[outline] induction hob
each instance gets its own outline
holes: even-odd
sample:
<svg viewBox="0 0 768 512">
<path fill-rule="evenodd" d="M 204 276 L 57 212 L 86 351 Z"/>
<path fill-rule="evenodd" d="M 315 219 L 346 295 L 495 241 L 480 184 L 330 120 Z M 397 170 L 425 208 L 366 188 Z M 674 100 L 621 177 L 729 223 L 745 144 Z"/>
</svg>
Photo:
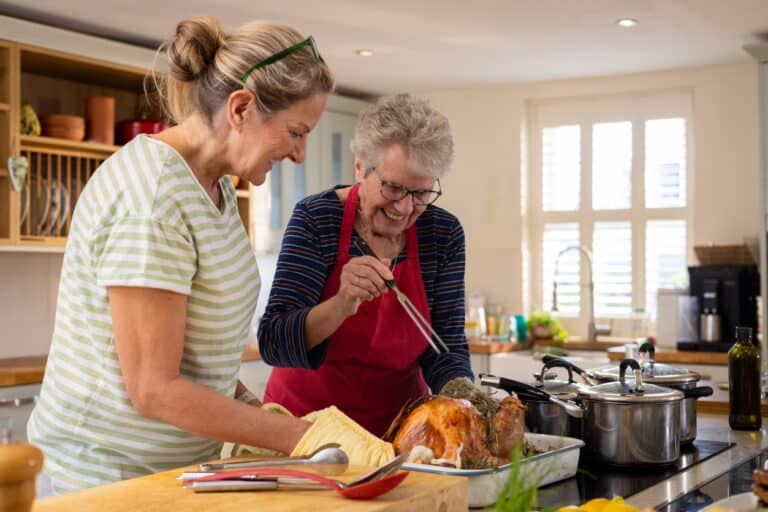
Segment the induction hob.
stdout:
<svg viewBox="0 0 768 512">
<path fill-rule="evenodd" d="M 593 462 L 586 458 L 582 449 L 577 475 L 570 479 L 540 488 L 538 492 L 538 505 L 540 509 L 549 509 L 567 505 L 577 505 L 594 498 L 620 496 L 627 498 L 668 478 L 731 447 L 734 443 L 716 441 L 696 440 L 692 444 L 681 448 L 681 455 L 676 464 L 651 468 L 618 468 Z"/>
<path fill-rule="evenodd" d="M 752 473 L 755 469 L 764 467 L 764 463 L 768 458 L 768 452 L 764 451 L 752 458 L 732 468 L 727 472 L 721 475 L 658 510 L 662 512 L 695 512 L 711 504 L 715 501 L 745 492 L 751 491 L 752 483 Z"/>
</svg>

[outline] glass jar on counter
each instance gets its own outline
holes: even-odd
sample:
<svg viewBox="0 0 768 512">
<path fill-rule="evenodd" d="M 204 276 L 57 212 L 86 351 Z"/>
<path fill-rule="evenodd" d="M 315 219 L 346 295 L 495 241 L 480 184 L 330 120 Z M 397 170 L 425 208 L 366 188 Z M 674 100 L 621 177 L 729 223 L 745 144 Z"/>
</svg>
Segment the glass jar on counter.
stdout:
<svg viewBox="0 0 768 512">
<path fill-rule="evenodd" d="M 487 332 L 485 305 L 485 299 L 483 295 L 477 292 L 472 292 L 468 298 L 465 319 L 465 335 L 469 338 L 480 338 Z"/>
</svg>

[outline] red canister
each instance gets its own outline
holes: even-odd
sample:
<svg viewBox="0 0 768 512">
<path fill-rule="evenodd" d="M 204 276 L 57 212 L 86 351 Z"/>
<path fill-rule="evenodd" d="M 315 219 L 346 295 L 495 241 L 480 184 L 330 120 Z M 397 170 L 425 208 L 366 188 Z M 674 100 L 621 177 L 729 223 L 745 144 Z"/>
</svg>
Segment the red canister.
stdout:
<svg viewBox="0 0 768 512">
<path fill-rule="evenodd" d="M 136 119 L 131 119 L 119 122 L 115 126 L 115 138 L 117 144 L 124 144 L 128 142 L 140 133 L 151 134 L 158 133 L 169 127 L 164 122 L 147 118 L 138 118 Z"/>
</svg>

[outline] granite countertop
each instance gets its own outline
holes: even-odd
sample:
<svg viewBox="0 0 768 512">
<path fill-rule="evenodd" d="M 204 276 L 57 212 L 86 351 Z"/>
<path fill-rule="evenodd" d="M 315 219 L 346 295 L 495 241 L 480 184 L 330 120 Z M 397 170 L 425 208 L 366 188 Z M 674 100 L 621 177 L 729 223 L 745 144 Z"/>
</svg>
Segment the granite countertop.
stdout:
<svg viewBox="0 0 768 512">
<path fill-rule="evenodd" d="M 736 431 L 730 429 L 727 416 L 723 415 L 699 414 L 697 420 L 697 439 L 723 441 L 737 443 L 732 448 L 723 452 L 632 496 L 626 500 L 628 504 L 642 509 L 647 507 L 656 509 L 678 498 L 709 481 L 733 467 L 753 457 L 768 447 L 768 429 L 764 418 L 762 430 L 756 432 Z"/>
</svg>

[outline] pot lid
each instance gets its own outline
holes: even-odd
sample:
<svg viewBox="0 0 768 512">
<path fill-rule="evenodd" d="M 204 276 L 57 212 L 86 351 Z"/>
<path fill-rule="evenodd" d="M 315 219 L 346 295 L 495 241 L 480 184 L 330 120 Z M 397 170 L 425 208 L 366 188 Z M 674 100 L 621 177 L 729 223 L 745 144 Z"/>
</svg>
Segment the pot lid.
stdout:
<svg viewBox="0 0 768 512">
<path fill-rule="evenodd" d="M 579 392 L 583 390 L 584 386 L 576 382 L 559 380 L 545 379 L 544 383 L 538 382 L 532 384 L 536 387 L 563 400 L 573 400 L 578 396 Z"/>
<path fill-rule="evenodd" d="M 627 379 L 625 382 L 609 382 L 585 388 L 580 394 L 580 398 L 584 398 L 599 401 L 615 403 L 654 403 L 674 401 L 680 401 L 685 397 L 682 392 L 668 388 L 648 383 L 643 383 L 642 390 L 638 390 L 634 380 Z"/>
<path fill-rule="evenodd" d="M 641 373 L 644 382 L 666 385 L 670 385 L 692 383 L 698 382 L 702 378 L 699 374 L 686 369 L 652 361 L 646 361 L 641 364 Z M 605 381 L 619 381 L 619 366 L 607 368 L 599 369 L 593 371 L 594 376 L 600 380 Z M 626 377 L 633 378 L 630 372 Z"/>
</svg>

